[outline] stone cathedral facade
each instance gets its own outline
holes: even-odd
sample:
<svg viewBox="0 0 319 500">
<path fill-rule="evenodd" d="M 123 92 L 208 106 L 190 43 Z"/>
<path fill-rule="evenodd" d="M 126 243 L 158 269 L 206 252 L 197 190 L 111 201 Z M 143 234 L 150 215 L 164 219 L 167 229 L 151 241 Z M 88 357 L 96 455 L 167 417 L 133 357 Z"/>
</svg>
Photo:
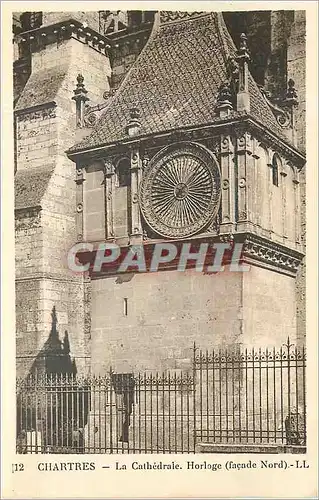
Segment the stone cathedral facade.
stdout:
<svg viewBox="0 0 319 500">
<path fill-rule="evenodd" d="M 47 353 L 71 360 L 70 367 L 78 373 L 104 373 L 111 366 L 119 373 L 189 368 L 193 342 L 204 348 L 216 347 L 281 345 L 288 338 L 301 345 L 305 336 L 304 278 L 305 226 L 305 12 L 298 11 L 229 12 L 225 14 L 212 12 L 101 11 L 97 12 L 28 12 L 15 14 L 13 20 L 14 42 L 14 101 L 16 224 L 16 302 L 17 374 L 25 377 L 35 366 L 48 368 Z M 76 242 L 111 242 L 126 250 L 132 245 L 143 245 L 146 251 L 159 242 L 199 244 L 199 242 L 243 242 L 244 261 L 251 266 L 247 273 L 224 272 L 209 274 L 165 268 L 153 273 L 130 272 L 118 274 L 111 269 L 97 276 L 74 274 L 67 266 L 67 252 Z"/>
</svg>

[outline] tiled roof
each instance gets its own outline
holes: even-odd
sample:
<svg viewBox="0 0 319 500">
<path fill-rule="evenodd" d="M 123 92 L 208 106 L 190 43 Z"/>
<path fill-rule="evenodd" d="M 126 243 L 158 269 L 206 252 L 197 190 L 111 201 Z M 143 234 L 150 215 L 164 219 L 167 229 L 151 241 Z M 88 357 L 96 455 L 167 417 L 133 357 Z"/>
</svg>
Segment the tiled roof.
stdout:
<svg viewBox="0 0 319 500">
<path fill-rule="evenodd" d="M 148 42 L 127 75 L 93 130 L 85 139 L 71 148 L 69 152 L 92 148 L 122 140 L 127 137 L 125 129 L 128 123 L 131 108 L 138 107 L 140 112 L 140 136 L 161 132 L 183 127 L 212 123 L 218 120 L 215 109 L 219 86 L 227 79 L 227 58 L 236 54 L 236 49 L 224 23 L 221 13 L 203 13 L 205 14 L 155 26 Z M 249 77 L 249 89 L 251 97 L 251 115 L 261 123 L 279 134 L 279 128 L 275 118 L 252 77 Z M 234 111 L 232 116 L 240 116 Z"/>
<path fill-rule="evenodd" d="M 15 176 L 15 209 L 21 209 L 41 206 L 42 200 L 54 171 L 54 166 L 50 167 L 44 167 L 35 168 L 18 170 Z"/>
</svg>

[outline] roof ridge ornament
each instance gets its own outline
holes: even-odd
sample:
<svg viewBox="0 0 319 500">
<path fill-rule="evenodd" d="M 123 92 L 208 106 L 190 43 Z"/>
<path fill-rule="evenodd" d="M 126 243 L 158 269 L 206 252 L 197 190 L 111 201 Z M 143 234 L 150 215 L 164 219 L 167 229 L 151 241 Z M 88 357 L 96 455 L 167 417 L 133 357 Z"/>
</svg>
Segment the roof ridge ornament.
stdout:
<svg viewBox="0 0 319 500">
<path fill-rule="evenodd" d="M 237 52 L 236 61 L 238 64 L 238 82 L 237 105 L 237 111 L 243 111 L 249 113 L 250 111 L 250 98 L 248 84 L 248 74 L 249 76 L 248 64 L 250 60 L 250 56 L 247 45 L 247 37 L 245 33 L 240 34 L 240 46 Z"/>
</svg>

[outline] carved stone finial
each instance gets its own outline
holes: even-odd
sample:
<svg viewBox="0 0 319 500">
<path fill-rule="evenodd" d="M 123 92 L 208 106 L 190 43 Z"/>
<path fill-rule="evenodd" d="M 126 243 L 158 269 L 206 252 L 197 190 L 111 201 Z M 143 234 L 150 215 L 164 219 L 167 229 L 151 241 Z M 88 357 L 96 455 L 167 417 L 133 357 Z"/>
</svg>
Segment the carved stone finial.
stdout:
<svg viewBox="0 0 319 500">
<path fill-rule="evenodd" d="M 233 109 L 232 102 L 232 95 L 230 87 L 230 83 L 227 81 L 220 85 L 217 100 L 217 104 L 215 109 L 218 114 L 219 114 L 220 118 L 223 118 L 229 115 L 231 110 Z"/>
<path fill-rule="evenodd" d="M 247 37 L 245 33 L 241 33 L 240 38 L 240 50 L 242 51 L 246 51 L 247 49 Z"/>
<path fill-rule="evenodd" d="M 231 94 L 230 86 L 228 81 L 225 81 L 219 88 L 218 99 L 218 103 L 222 104 L 223 103 L 227 102 L 231 102 L 232 95 Z"/>
<path fill-rule="evenodd" d="M 76 101 L 76 102 L 81 100 L 84 102 L 85 102 L 90 99 L 87 96 L 87 91 L 84 85 L 84 78 L 82 74 L 78 74 L 77 79 L 76 89 L 72 92 L 74 92 L 74 96 L 71 98 Z"/>
<path fill-rule="evenodd" d="M 131 108 L 130 109 L 130 119 L 126 128 L 126 131 L 129 136 L 133 136 L 138 134 L 139 130 L 140 130 L 141 124 L 139 120 L 140 116 L 140 112 L 139 107 L 135 106 Z"/>
<path fill-rule="evenodd" d="M 78 74 L 77 79 L 78 85 L 83 85 L 84 79 L 83 75 L 82 74 Z"/>
<path fill-rule="evenodd" d="M 288 86 L 286 96 L 286 100 L 296 100 L 297 102 L 297 93 L 295 87 L 295 83 L 293 79 L 289 79 L 287 85 Z"/>
<path fill-rule="evenodd" d="M 76 127 L 78 128 L 82 128 L 84 124 L 84 103 L 90 99 L 87 95 L 87 91 L 84 85 L 84 79 L 83 75 L 79 73 L 77 77 L 77 81 L 76 88 L 73 92 L 74 92 L 74 96 L 72 98 L 76 103 Z"/>
<path fill-rule="evenodd" d="M 250 99 L 248 85 L 248 64 L 250 60 L 249 52 L 247 46 L 247 36 L 243 32 L 240 36 L 240 46 L 237 52 L 236 61 L 238 64 L 238 82 L 237 105 L 237 111 L 244 111 L 248 113 L 250 112 Z"/>
<path fill-rule="evenodd" d="M 287 83 L 287 91 L 284 100 L 282 101 L 282 105 L 285 110 L 287 115 L 289 118 L 289 125 L 291 130 L 291 134 L 290 138 L 293 144 L 297 146 L 297 141 L 296 124 L 295 122 L 296 118 L 296 114 L 295 109 L 298 104 L 297 93 L 295 87 L 295 83 L 293 79 L 289 79 Z"/>
<path fill-rule="evenodd" d="M 132 120 L 135 120 L 140 118 L 140 111 L 138 107 L 134 107 L 130 109 L 130 116 Z"/>
</svg>

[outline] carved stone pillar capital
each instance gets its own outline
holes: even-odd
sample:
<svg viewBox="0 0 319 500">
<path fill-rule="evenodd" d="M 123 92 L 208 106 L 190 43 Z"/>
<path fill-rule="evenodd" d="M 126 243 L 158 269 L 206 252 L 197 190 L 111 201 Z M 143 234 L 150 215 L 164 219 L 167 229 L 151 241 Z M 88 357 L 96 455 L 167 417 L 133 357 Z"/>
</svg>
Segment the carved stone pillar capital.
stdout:
<svg viewBox="0 0 319 500">
<path fill-rule="evenodd" d="M 248 154 L 252 154 L 253 150 L 253 142 L 250 133 L 246 132 L 237 135 L 237 153 L 239 154 L 243 154 L 247 153 Z"/>
<path fill-rule="evenodd" d="M 220 149 L 220 154 L 222 155 L 233 154 L 234 151 L 234 147 L 232 139 L 230 135 L 223 135 L 221 136 Z"/>
<path fill-rule="evenodd" d="M 111 176 L 115 174 L 115 170 L 114 163 L 109 159 L 101 159 L 102 162 L 104 170 L 104 175 L 107 177 Z"/>
</svg>

